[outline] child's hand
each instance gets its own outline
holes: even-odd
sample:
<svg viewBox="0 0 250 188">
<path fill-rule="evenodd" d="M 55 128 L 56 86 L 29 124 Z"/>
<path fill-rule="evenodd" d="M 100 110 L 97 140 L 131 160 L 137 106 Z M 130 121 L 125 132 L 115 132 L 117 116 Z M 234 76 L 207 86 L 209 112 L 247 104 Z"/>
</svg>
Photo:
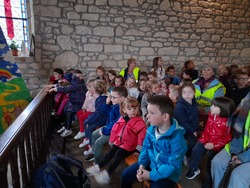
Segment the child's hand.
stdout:
<svg viewBox="0 0 250 188">
<path fill-rule="evenodd" d="M 111 100 L 111 96 L 110 93 L 106 99 L 106 104 L 110 104 Z"/>
<path fill-rule="evenodd" d="M 212 143 L 207 143 L 204 145 L 205 149 L 210 150 L 212 150 L 214 148 L 214 144 Z"/>
<path fill-rule="evenodd" d="M 242 162 L 238 159 L 237 155 L 233 155 L 235 156 L 232 156 L 232 162 L 234 162 L 236 164 L 241 164 Z"/>
<path fill-rule="evenodd" d="M 144 167 L 141 165 L 140 165 L 138 170 L 137 171 L 137 175 L 136 175 L 139 182 L 142 182 L 144 180 L 142 176 Z"/>
<path fill-rule="evenodd" d="M 148 171 L 145 169 L 141 169 L 139 168 L 137 172 L 137 177 L 138 181 L 149 180 L 150 180 L 149 171 Z"/>
<path fill-rule="evenodd" d="M 197 132 L 193 132 L 194 136 L 197 137 Z"/>
<path fill-rule="evenodd" d="M 48 92 L 50 93 L 57 92 L 57 88 L 51 88 L 51 90 L 50 88 Z"/>
</svg>

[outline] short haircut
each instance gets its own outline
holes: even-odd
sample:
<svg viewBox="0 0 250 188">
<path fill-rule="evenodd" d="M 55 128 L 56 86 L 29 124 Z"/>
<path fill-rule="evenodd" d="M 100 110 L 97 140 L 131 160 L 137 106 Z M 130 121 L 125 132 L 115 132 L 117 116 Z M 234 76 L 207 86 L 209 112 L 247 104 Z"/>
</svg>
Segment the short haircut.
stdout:
<svg viewBox="0 0 250 188">
<path fill-rule="evenodd" d="M 248 76 L 248 73 L 247 72 L 242 70 L 243 69 L 237 69 L 236 68 L 235 73 L 236 78 L 239 78 L 239 76 L 246 75 Z"/>
<path fill-rule="evenodd" d="M 81 72 L 79 69 L 75 69 L 77 70 L 74 70 L 74 73 L 78 74 L 82 74 L 82 70 Z"/>
<path fill-rule="evenodd" d="M 184 81 L 184 82 L 181 87 L 180 89 L 181 93 L 185 87 L 190 87 L 195 93 L 195 88 L 194 84 L 190 81 Z"/>
<path fill-rule="evenodd" d="M 91 78 L 87 80 L 86 84 L 88 85 L 90 83 L 95 82 L 96 79 L 95 78 Z"/>
<path fill-rule="evenodd" d="M 102 66 L 98 66 L 96 69 L 96 73 L 97 71 L 97 70 L 101 70 L 105 75 L 106 73 L 106 71 L 104 67 Z"/>
<path fill-rule="evenodd" d="M 148 98 L 148 103 L 154 105 L 156 105 L 159 109 L 162 114 L 166 113 L 169 114 L 170 118 L 172 118 L 174 113 L 174 105 L 171 99 L 167 96 L 161 95 L 156 95 L 158 96 L 153 96 Z"/>
<path fill-rule="evenodd" d="M 120 110 L 121 115 L 124 116 L 126 115 L 124 111 L 122 110 L 125 108 L 138 107 L 138 112 L 137 116 L 140 116 L 140 104 L 136 98 L 132 97 L 128 96 L 130 97 L 125 98 L 125 100 L 121 103 Z"/>
<path fill-rule="evenodd" d="M 140 75 L 147 77 L 147 75 L 148 75 L 146 71 L 140 71 Z"/>
<path fill-rule="evenodd" d="M 129 68 L 130 64 L 132 64 L 134 62 L 136 62 L 136 59 L 134 58 L 129 58 L 127 61 L 127 65 Z"/>
<path fill-rule="evenodd" d="M 64 75 L 64 74 L 63 70 L 59 68 L 56 68 L 52 71 L 58 73 L 60 76 L 61 74 L 62 79 Z"/>
<path fill-rule="evenodd" d="M 117 92 L 119 96 L 125 97 L 125 98 L 128 96 L 128 92 L 126 87 L 122 86 L 115 86 L 117 87 L 112 88 L 111 92 Z"/>
<path fill-rule="evenodd" d="M 172 65 L 171 65 L 169 66 L 168 66 L 166 71 L 168 72 L 169 70 L 174 69 L 176 68 Z"/>
<path fill-rule="evenodd" d="M 215 106 L 219 107 L 221 111 L 220 116 L 222 117 L 226 117 L 226 118 L 230 116 L 233 112 L 235 108 L 235 104 L 233 100 L 227 97 L 221 96 L 223 97 L 217 97 L 213 99 L 212 104 Z"/>
<path fill-rule="evenodd" d="M 117 74 L 115 70 L 109 70 L 108 73 L 113 75 L 116 76 L 117 76 Z"/>
</svg>

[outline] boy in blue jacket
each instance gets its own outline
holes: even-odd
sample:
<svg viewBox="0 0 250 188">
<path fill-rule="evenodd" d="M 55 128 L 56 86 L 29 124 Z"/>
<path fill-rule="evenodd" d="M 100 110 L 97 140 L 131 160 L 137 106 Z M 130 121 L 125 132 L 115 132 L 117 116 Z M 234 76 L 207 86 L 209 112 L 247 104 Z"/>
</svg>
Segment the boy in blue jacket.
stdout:
<svg viewBox="0 0 250 188">
<path fill-rule="evenodd" d="M 185 154 L 187 150 L 187 146 L 184 137 L 184 129 L 178 125 L 178 122 L 173 118 L 174 106 L 171 100 L 166 96 L 154 96 L 148 99 L 148 111 L 147 118 L 151 125 L 148 129 L 146 136 L 144 140 L 141 152 L 139 158 L 138 162 L 137 162 L 123 170 L 121 177 L 121 188 L 132 188 L 132 183 L 136 178 L 140 181 L 146 180 L 150 180 L 150 188 L 157 188 L 161 187 L 168 188 L 172 188 L 176 187 L 182 170 L 182 162 Z"/>
<path fill-rule="evenodd" d="M 107 119 L 106 125 L 96 130 L 92 133 L 92 143 L 87 151 L 84 152 L 84 155 L 88 155 L 85 159 L 86 161 L 90 161 L 94 160 L 95 164 L 99 164 L 101 158 L 103 153 L 103 146 L 109 142 L 110 133 L 113 126 L 121 116 L 120 111 L 120 103 L 128 96 L 128 92 L 126 88 L 123 86 L 117 86 L 112 89 L 111 94 L 109 99 L 108 97 L 106 103 L 110 103 L 110 99 L 112 103 L 112 105 L 108 120 Z"/>
</svg>

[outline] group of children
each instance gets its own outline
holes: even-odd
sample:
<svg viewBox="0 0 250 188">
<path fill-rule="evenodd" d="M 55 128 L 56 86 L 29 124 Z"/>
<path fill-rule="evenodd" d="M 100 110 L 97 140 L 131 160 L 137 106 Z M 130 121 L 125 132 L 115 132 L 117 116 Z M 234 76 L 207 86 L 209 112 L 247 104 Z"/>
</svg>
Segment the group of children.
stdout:
<svg viewBox="0 0 250 188">
<path fill-rule="evenodd" d="M 186 179 L 193 179 L 200 173 L 199 165 L 203 155 L 207 152 L 207 167 L 206 178 L 203 183 L 203 188 L 212 187 L 212 179 L 210 171 L 212 158 L 232 139 L 230 127 L 226 125 L 227 119 L 235 110 L 234 100 L 226 97 L 218 97 L 213 100 L 204 130 L 200 131 L 198 116 L 198 106 L 195 99 L 195 88 L 192 82 L 199 75 L 192 61 L 187 61 L 182 71 L 182 80 L 176 75 L 174 66 L 170 66 L 164 71 L 162 57 L 156 57 L 153 61 L 153 65 L 150 73 L 139 72 L 139 79 L 128 69 L 126 78 L 121 70 L 120 76 L 113 70 L 106 72 L 103 66 L 96 67 L 97 79 L 89 79 L 85 85 L 81 72 L 77 70 L 71 73 L 71 80 L 65 80 L 62 72 L 58 73 L 58 69 L 53 70 L 57 82 L 49 89 L 49 93 L 56 92 L 55 99 L 56 106 L 64 105 L 64 123 L 61 129 L 57 131 L 63 138 L 72 134 L 71 127 L 72 121 L 79 122 L 79 131 L 73 139 L 83 139 L 79 146 L 84 149 L 85 161 L 94 161 L 94 165 L 86 169 L 87 173 L 94 176 L 95 180 L 101 184 L 109 183 L 111 174 L 123 159 L 135 152 L 140 152 L 138 162 L 123 171 L 121 177 L 121 187 L 132 187 L 132 182 L 136 179 L 140 181 L 151 180 L 150 187 L 176 187 L 178 181 L 182 171 L 182 164 L 184 157 L 188 160 L 189 170 L 186 175 Z M 110 147 L 107 153 L 103 156 L 103 149 L 108 143 Z M 128 62 L 128 66 L 136 66 L 132 57 Z M 60 107 L 56 107 L 54 112 L 59 115 L 58 111 Z M 109 162 L 109 166 L 106 171 L 104 168 Z M 58 94 L 64 96 L 59 100 Z M 66 105 L 64 100 L 68 101 Z M 68 83 L 67 85 L 61 83 Z"/>
</svg>

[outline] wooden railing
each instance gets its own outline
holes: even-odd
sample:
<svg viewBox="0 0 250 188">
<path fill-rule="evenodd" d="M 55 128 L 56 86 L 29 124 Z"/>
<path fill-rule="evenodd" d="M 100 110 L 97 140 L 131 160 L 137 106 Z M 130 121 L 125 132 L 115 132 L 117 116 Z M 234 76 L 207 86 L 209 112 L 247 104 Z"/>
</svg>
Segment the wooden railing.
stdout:
<svg viewBox="0 0 250 188">
<path fill-rule="evenodd" d="M 22 187 L 26 188 L 30 186 L 32 175 L 36 167 L 40 165 L 46 161 L 46 157 L 48 153 L 48 149 L 49 141 L 47 136 L 49 125 L 49 119 L 52 109 L 52 101 L 53 97 L 46 92 L 46 88 L 44 88 L 32 101 L 20 115 L 12 124 L 2 135 L 0 138 L 0 187 L 3 188 L 13 187 L 16 188 Z"/>
</svg>

